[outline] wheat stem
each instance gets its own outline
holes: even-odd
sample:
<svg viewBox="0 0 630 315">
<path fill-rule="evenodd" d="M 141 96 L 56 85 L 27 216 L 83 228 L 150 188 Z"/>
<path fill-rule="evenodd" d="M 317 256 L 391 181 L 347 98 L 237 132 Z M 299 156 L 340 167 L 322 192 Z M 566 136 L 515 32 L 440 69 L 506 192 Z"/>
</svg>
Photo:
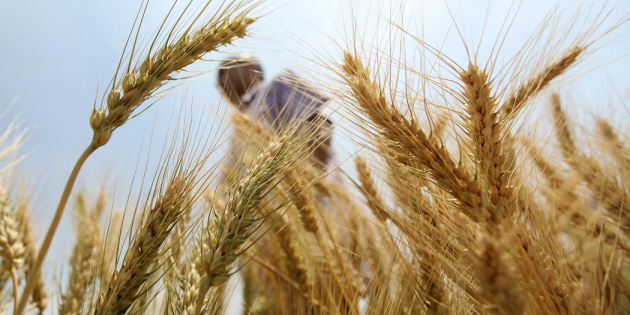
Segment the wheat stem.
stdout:
<svg viewBox="0 0 630 315">
<path fill-rule="evenodd" d="M 60 222 L 67 202 L 70 196 L 77 177 L 83 165 L 88 158 L 97 148 L 91 143 L 84 151 L 76 162 L 72 171 L 67 181 L 62 194 L 50 226 L 47 232 L 36 259 L 31 268 L 31 272 L 28 277 L 24 290 L 14 313 L 17 314 L 21 314 L 26 306 L 29 297 L 37 285 L 43 261 L 50 247 L 50 246 Z"/>
<path fill-rule="evenodd" d="M 14 304 L 16 304 L 17 306 L 18 301 L 19 287 L 18 282 L 18 278 L 17 271 L 15 267 L 16 266 L 11 266 L 10 273 L 11 271 L 11 276 L 13 287 L 13 294 Z"/>
</svg>

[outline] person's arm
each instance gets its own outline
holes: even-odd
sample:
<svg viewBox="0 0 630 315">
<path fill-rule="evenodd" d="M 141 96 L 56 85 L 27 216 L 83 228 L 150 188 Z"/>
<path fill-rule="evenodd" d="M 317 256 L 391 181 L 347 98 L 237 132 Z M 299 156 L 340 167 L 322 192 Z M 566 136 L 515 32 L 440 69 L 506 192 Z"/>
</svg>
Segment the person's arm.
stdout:
<svg viewBox="0 0 630 315">
<path fill-rule="evenodd" d="M 332 150 L 331 146 L 332 142 L 332 121 L 319 113 L 315 113 L 306 119 L 309 127 L 308 131 L 312 133 L 312 139 L 309 141 L 309 145 L 312 149 L 312 155 L 314 162 L 318 168 L 322 169 L 326 168 L 332 159 Z"/>
</svg>

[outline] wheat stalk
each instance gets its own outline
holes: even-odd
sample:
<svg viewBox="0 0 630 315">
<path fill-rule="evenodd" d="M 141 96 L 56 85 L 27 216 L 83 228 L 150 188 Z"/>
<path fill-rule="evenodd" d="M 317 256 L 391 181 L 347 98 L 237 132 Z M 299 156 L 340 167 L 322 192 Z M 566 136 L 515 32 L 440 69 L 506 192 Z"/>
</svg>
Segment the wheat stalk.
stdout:
<svg viewBox="0 0 630 315">
<path fill-rule="evenodd" d="M 593 193 L 593 197 L 600 201 L 606 208 L 609 214 L 612 218 L 621 222 L 621 227 L 627 231 L 630 230 L 630 197 L 626 191 L 621 187 L 617 183 L 614 179 L 606 175 L 599 163 L 596 160 L 581 153 L 578 149 L 568 125 L 568 120 L 562 108 L 559 95 L 555 94 L 552 97 L 552 109 L 555 119 L 556 127 L 555 131 L 560 141 L 560 146 L 568 162 L 579 174 L 582 177 Z"/>
<path fill-rule="evenodd" d="M 181 216 L 185 205 L 186 196 L 190 189 L 190 179 L 182 175 L 171 179 L 166 190 L 149 210 L 145 223 L 137 233 L 134 240 L 130 245 L 120 269 L 114 273 L 111 283 L 101 296 L 94 312 L 95 315 L 116 314 L 124 314 L 131 307 L 138 297 L 140 288 L 144 285 L 154 271 L 150 270 L 157 259 L 162 245 Z"/>
<path fill-rule="evenodd" d="M 206 296 L 210 288 L 221 285 L 229 279 L 229 267 L 242 252 L 240 247 L 252 233 L 249 229 L 260 219 L 255 217 L 253 211 L 263 196 L 267 194 L 273 183 L 281 174 L 290 161 L 290 156 L 292 149 L 286 138 L 281 138 L 256 158 L 247 170 L 244 178 L 229 193 L 225 211 L 219 214 L 216 233 L 206 235 L 202 245 L 200 270 L 202 270 L 202 278 L 194 314 L 200 314 L 202 310 Z"/>
<path fill-rule="evenodd" d="M 61 219 L 66 204 L 80 170 L 85 162 L 94 151 L 108 142 L 114 130 L 127 122 L 135 110 L 178 72 L 199 59 L 206 53 L 214 51 L 219 47 L 230 43 L 236 38 L 245 36 L 249 25 L 253 23 L 256 19 L 240 14 L 231 20 L 229 10 L 216 15 L 201 27 L 191 32 L 186 32 L 172 42 L 167 43 L 154 54 L 147 55 L 141 64 L 123 74 L 119 83 L 122 89 L 122 93 L 117 89 L 111 90 L 107 97 L 107 108 L 93 109 L 90 119 L 90 125 L 94 133 L 91 142 L 78 159 L 66 183 L 52 221 L 33 266 L 21 299 L 15 310 L 16 315 L 21 313 L 26 305 L 27 298 L 35 287 L 43 261 L 46 255 Z M 232 10 L 237 10 L 240 6 L 236 5 Z"/>
<path fill-rule="evenodd" d="M 420 128 L 415 121 L 409 121 L 393 106 L 389 105 L 382 90 L 375 81 L 371 81 L 369 71 L 357 57 L 345 51 L 343 65 L 344 79 L 351 89 L 355 99 L 362 110 L 382 129 L 383 135 L 400 146 L 415 158 L 421 164 L 428 169 L 438 185 L 451 193 L 459 202 L 461 211 L 472 220 L 478 222 L 491 215 L 486 209 L 487 199 L 481 191 L 481 187 L 465 167 L 456 163 L 444 147 L 433 142 Z"/>
</svg>

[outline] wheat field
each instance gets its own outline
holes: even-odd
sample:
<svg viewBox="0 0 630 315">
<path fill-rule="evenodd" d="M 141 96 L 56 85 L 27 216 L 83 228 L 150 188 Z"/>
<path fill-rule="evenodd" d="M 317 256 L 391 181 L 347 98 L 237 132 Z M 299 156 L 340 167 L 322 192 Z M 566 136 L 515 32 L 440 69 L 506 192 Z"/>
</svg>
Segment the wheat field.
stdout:
<svg viewBox="0 0 630 315">
<path fill-rule="evenodd" d="M 184 104 L 173 112 L 173 122 L 155 165 L 136 166 L 141 191 L 117 192 L 127 198 L 124 207 L 115 206 L 114 188 L 103 182 L 76 183 L 84 164 L 123 134 L 134 119 L 165 105 L 162 96 L 186 90 L 185 81 L 216 73 L 217 69 L 195 72 L 188 69 L 211 59 L 227 58 L 226 50 L 253 36 L 267 13 L 256 0 L 216 0 L 172 8 L 155 30 L 141 27 L 149 2 L 142 2 L 110 82 L 101 84 L 93 100 L 86 100 L 84 123 L 90 127 L 90 139 L 77 159 L 59 196 L 46 208 L 54 215 L 49 223 L 33 220 L 31 193 L 19 183 L 28 135 L 19 123 L 4 124 L 0 137 L 0 314 L 402 314 L 629 314 L 630 310 L 630 153 L 629 125 L 620 125 L 612 112 L 599 112 L 587 123 L 577 115 L 566 79 L 589 74 L 574 70 L 626 24 L 629 18 L 610 21 L 609 8 L 581 10 L 562 25 L 560 9 L 551 12 L 513 55 L 504 56 L 501 47 L 510 34 L 507 26 L 494 41 L 467 42 L 454 21 L 453 30 L 460 33 L 467 60 L 463 63 L 423 39 L 422 32 L 381 16 L 374 16 L 385 35 L 366 39 L 357 23 L 349 28 L 345 42 L 336 42 L 336 52 L 302 60 L 325 73 L 312 81 L 336 103 L 335 116 L 344 118 L 328 127 L 319 122 L 271 124 L 235 109 L 197 112 Z M 344 130 L 358 148 L 347 159 L 322 168 L 312 159 L 323 127 Z M 62 233 L 76 235 L 61 266 L 49 263 L 52 245 Z M 62 218 L 72 218 L 74 233 L 59 227 Z M 236 302 L 243 312 L 233 311 Z"/>
</svg>

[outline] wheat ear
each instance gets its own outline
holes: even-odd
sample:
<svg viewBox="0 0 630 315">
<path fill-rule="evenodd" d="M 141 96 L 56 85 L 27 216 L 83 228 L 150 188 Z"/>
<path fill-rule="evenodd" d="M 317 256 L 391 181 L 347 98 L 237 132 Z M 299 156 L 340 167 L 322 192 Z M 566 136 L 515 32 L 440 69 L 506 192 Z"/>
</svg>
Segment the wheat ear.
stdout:
<svg viewBox="0 0 630 315">
<path fill-rule="evenodd" d="M 305 180 L 294 172 L 289 172 L 285 180 L 290 181 L 288 188 L 289 193 L 293 196 L 293 202 L 299 212 L 299 216 L 303 226 L 308 231 L 312 233 L 317 234 L 319 230 L 319 224 L 314 208 L 314 201 L 315 197 L 312 191 L 304 184 Z"/>
<path fill-rule="evenodd" d="M 522 314 L 525 309 L 525 302 L 524 295 L 513 280 L 515 271 L 511 269 L 512 264 L 509 261 L 510 257 L 506 253 L 508 249 L 500 247 L 505 246 L 491 238 L 485 237 L 480 241 L 480 249 L 477 255 L 475 270 L 480 281 L 480 295 L 490 306 L 489 311 L 493 314 L 500 314 L 504 315 L 513 314 Z"/>
<path fill-rule="evenodd" d="M 305 230 L 311 233 L 314 237 L 323 254 L 326 264 L 330 269 L 335 283 L 346 301 L 352 305 L 353 312 L 357 313 L 357 308 L 354 300 L 356 297 L 355 293 L 359 295 L 363 295 L 365 290 L 358 271 L 352 265 L 348 263 L 346 258 L 339 250 L 322 236 L 327 235 L 332 243 L 335 243 L 335 238 L 329 223 L 325 220 L 321 220 L 323 228 L 321 231 L 318 217 L 315 212 L 316 210 L 321 218 L 325 217 L 321 207 L 314 194 L 312 187 L 305 183 L 310 176 L 298 172 L 299 166 L 287 173 L 285 180 L 288 186 L 288 190 L 292 196 L 292 200 L 299 212 L 300 219 Z M 340 278 L 336 270 L 339 270 L 343 278 L 349 285 L 350 290 L 345 290 L 343 286 Z M 330 250 L 334 255 L 338 268 L 335 268 L 334 263 L 329 254 Z M 308 175 L 308 168 L 304 170 Z"/>
<path fill-rule="evenodd" d="M 573 139 L 573 136 L 569 128 L 567 116 L 562 108 L 559 95 L 555 94 L 552 97 L 552 111 L 554 115 L 556 126 L 555 130 L 563 152 L 567 161 L 580 175 L 593 193 L 594 198 L 598 199 L 605 207 L 610 217 L 616 220 L 620 220 L 623 229 L 630 232 L 630 195 L 621 187 L 617 183 L 614 178 L 607 176 L 598 162 L 594 159 L 578 151 L 577 146 Z"/>
<path fill-rule="evenodd" d="M 189 34 L 188 31 L 171 43 L 167 43 L 154 54 L 146 56 L 140 65 L 122 75 L 119 85 L 122 89 L 122 93 L 117 89 L 111 90 L 106 98 L 107 108 L 93 109 L 90 119 L 90 125 L 93 130 L 93 137 L 91 142 L 78 159 L 66 183 L 54 216 L 33 266 L 31 274 L 23 291 L 23 296 L 15 310 L 16 315 L 20 313 L 25 309 L 28 296 L 36 286 L 40 269 L 62 217 L 67 202 L 79 172 L 85 162 L 94 151 L 108 142 L 114 129 L 119 127 L 129 120 L 134 111 L 177 73 L 197 60 L 204 54 L 215 50 L 219 47 L 230 43 L 235 39 L 247 35 L 247 27 L 254 22 L 255 18 L 239 15 L 233 19 L 229 20 L 229 12 L 216 13 L 211 20 L 200 28 Z"/>
<path fill-rule="evenodd" d="M 596 237 L 603 236 L 603 241 L 615 245 L 629 253 L 630 248 L 627 238 L 617 233 L 616 227 L 605 222 L 596 224 L 595 227 L 590 227 L 589 220 L 586 210 L 581 204 L 584 201 L 576 193 L 574 188 L 581 183 L 565 180 L 550 162 L 544 158 L 540 149 L 526 139 L 520 139 L 528 148 L 528 152 L 536 165 L 546 179 L 548 188 L 543 190 L 548 199 L 553 200 L 553 207 L 558 210 L 555 217 L 567 216 L 571 223 L 572 223 L 582 231 Z"/>
<path fill-rule="evenodd" d="M 27 251 L 25 261 L 24 276 L 28 277 L 37 252 L 37 245 L 35 244 L 31 219 L 28 213 L 28 203 L 24 200 L 17 205 L 18 212 L 18 219 L 23 242 Z M 48 292 L 42 275 L 40 274 L 37 285 L 33 291 L 31 298 L 40 315 L 42 315 L 48 304 Z"/>
<path fill-rule="evenodd" d="M 269 191 L 273 184 L 283 172 L 285 167 L 289 165 L 290 155 L 293 149 L 284 136 L 271 145 L 253 161 L 251 166 L 247 170 L 245 176 L 238 185 L 229 191 L 226 208 L 217 219 L 217 231 L 208 233 L 203 239 L 200 268 L 202 277 L 194 314 L 201 314 L 206 296 L 211 287 L 219 286 L 227 281 L 230 275 L 229 268 L 241 253 L 240 246 L 246 242 L 252 233 L 250 229 L 260 218 L 255 217 L 254 211 L 256 206 Z"/>
<path fill-rule="evenodd" d="M 97 148 L 107 143 L 113 130 L 125 124 L 136 109 L 145 101 L 153 95 L 155 91 L 171 80 L 173 75 L 201 58 L 203 54 L 214 51 L 219 47 L 231 43 L 234 39 L 244 37 L 247 33 L 247 27 L 254 22 L 255 18 L 239 15 L 233 19 L 227 19 L 213 20 L 191 34 L 185 34 L 177 40 L 158 49 L 155 54 L 146 56 L 139 66 L 123 74 L 119 83 L 122 90 L 116 89 L 111 90 L 107 97 L 107 109 L 94 109 L 90 118 L 90 124 L 94 132 L 92 144 Z"/>
<path fill-rule="evenodd" d="M 486 182 L 492 204 L 490 220 L 494 223 L 500 223 L 505 218 L 514 214 L 516 207 L 514 190 L 510 183 L 512 171 L 507 167 L 506 158 L 501 146 L 502 125 L 498 120 L 496 109 L 497 105 L 487 73 L 474 64 L 470 64 L 468 69 L 460 73 L 460 77 L 464 84 L 463 96 L 465 100 L 467 116 L 466 125 L 474 146 L 474 154 L 480 170 Z"/>
<path fill-rule="evenodd" d="M 630 149 L 619 136 L 615 131 L 608 121 L 601 118 L 597 120 L 597 127 L 598 131 L 605 142 L 607 148 L 609 152 L 616 161 L 621 168 L 624 173 L 622 179 L 630 179 Z"/>
<path fill-rule="evenodd" d="M 361 185 L 360 187 L 361 191 L 368 202 L 368 205 L 378 219 L 384 222 L 390 217 L 384 202 L 380 196 L 377 190 L 374 182 L 372 178 L 371 173 L 364 159 L 358 156 L 355 161 L 360 183 Z"/>
<path fill-rule="evenodd" d="M 443 188 L 454 196 L 459 202 L 459 209 L 472 220 L 478 222 L 483 220 L 491 215 L 486 209 L 487 199 L 481 191 L 480 185 L 464 166 L 455 162 L 446 148 L 432 140 L 423 132 L 415 121 L 411 121 L 404 117 L 395 106 L 389 105 L 382 90 L 377 82 L 371 80 L 369 71 L 357 57 L 345 51 L 342 68 L 344 79 L 350 87 L 355 99 L 359 106 L 383 132 L 384 136 L 397 144 L 420 163 L 429 170 L 437 185 Z"/>
<path fill-rule="evenodd" d="M 274 229 L 282 249 L 286 254 L 292 270 L 293 276 L 300 286 L 300 289 L 309 296 L 313 285 L 312 280 L 309 275 L 305 257 L 301 252 L 298 246 L 297 237 L 298 235 L 287 219 L 286 215 L 284 215 L 279 218 L 279 222 L 275 223 Z"/>
<path fill-rule="evenodd" d="M 188 265 L 186 269 L 187 274 L 184 280 L 183 288 L 182 305 L 181 309 L 182 311 L 182 315 L 192 315 L 196 313 L 194 313 L 196 304 L 195 303 L 199 294 L 199 286 L 201 278 L 196 264 L 193 260 Z"/>
<path fill-rule="evenodd" d="M 9 271 L 12 280 L 13 288 L 13 298 L 16 306 L 18 302 L 18 277 L 17 272 L 24 264 L 26 249 L 22 240 L 16 216 L 16 212 L 12 209 L 9 194 L 2 183 L 0 183 L 0 255 L 3 259 L 3 264 L 7 264 L 2 268 Z"/>
<path fill-rule="evenodd" d="M 518 87 L 514 93 L 508 97 L 501 107 L 503 118 L 515 117 L 522 109 L 529 100 L 535 96 L 538 92 L 544 88 L 554 79 L 563 73 L 572 65 L 577 61 L 579 56 L 584 52 L 585 48 L 577 46 L 566 50 L 561 57 L 547 66 L 540 72 L 530 77 L 530 79 L 526 81 Z"/>
<path fill-rule="evenodd" d="M 121 269 L 114 273 L 112 282 L 99 299 L 94 315 L 102 315 L 125 314 L 139 296 L 139 291 L 152 274 L 151 268 L 157 260 L 162 245 L 181 216 L 188 191 L 190 190 L 189 181 L 183 174 L 171 179 L 166 191 L 161 195 L 150 209 L 144 224 L 137 233 L 134 240 L 127 250 Z"/>
</svg>

